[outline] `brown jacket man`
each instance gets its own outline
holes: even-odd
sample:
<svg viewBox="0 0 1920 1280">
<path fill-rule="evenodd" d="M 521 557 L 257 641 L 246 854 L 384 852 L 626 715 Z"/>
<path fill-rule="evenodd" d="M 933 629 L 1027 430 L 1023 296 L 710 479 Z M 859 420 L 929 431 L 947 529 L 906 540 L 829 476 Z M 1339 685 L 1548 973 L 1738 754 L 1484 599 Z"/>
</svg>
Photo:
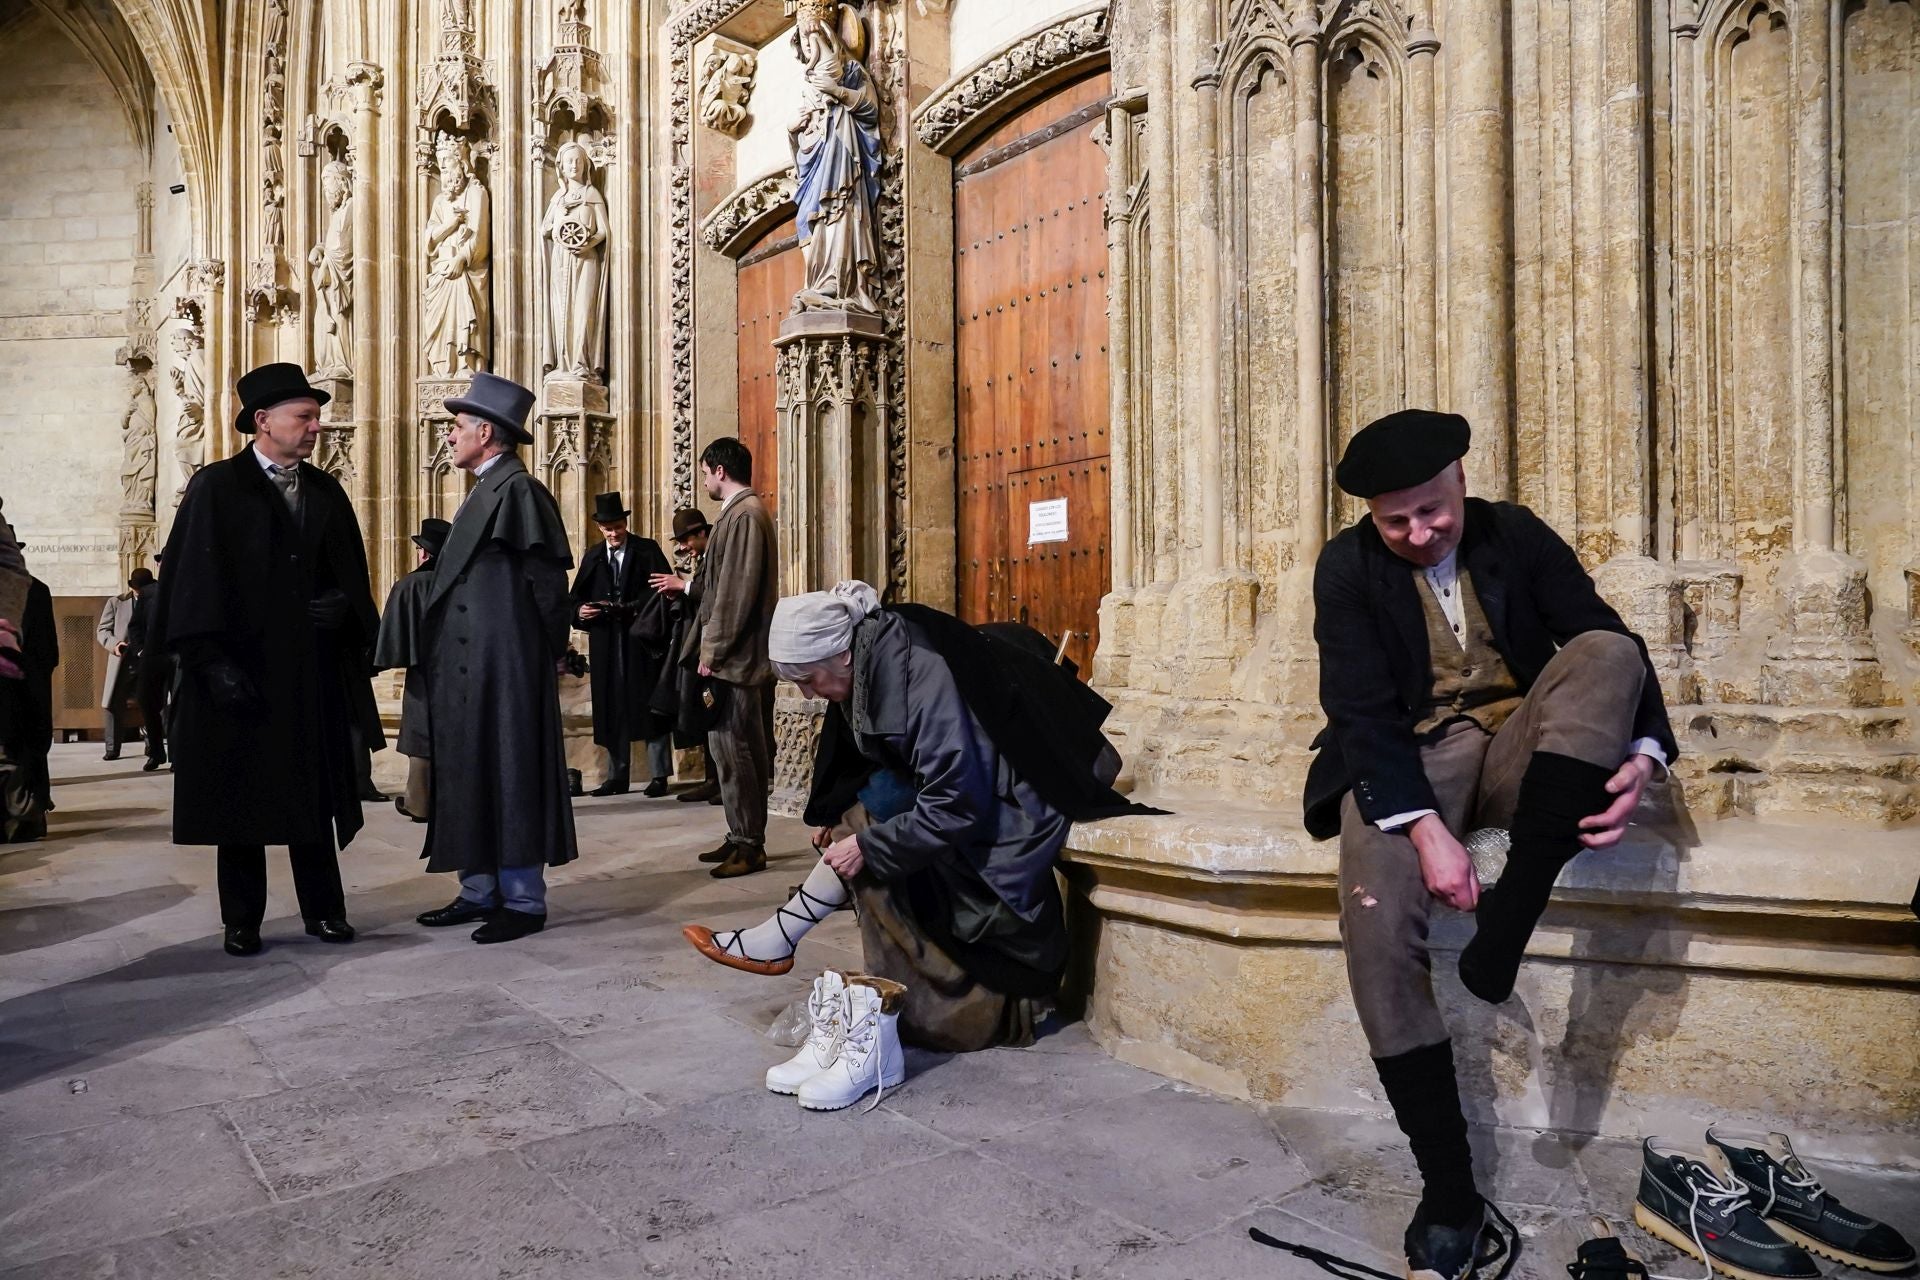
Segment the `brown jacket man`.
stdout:
<svg viewBox="0 0 1920 1280">
<path fill-rule="evenodd" d="M 753 461 L 747 447 L 730 437 L 709 444 L 700 461 L 707 496 L 723 504 L 690 594 L 695 608 L 679 660 L 699 671 L 713 708 L 709 739 L 729 828 L 727 840 L 701 858 L 718 864 L 712 874 L 722 879 L 764 869 L 768 790 L 771 784 L 773 670 L 768 657 L 768 634 L 778 591 L 774 526 L 763 503 L 750 487 Z"/>
</svg>

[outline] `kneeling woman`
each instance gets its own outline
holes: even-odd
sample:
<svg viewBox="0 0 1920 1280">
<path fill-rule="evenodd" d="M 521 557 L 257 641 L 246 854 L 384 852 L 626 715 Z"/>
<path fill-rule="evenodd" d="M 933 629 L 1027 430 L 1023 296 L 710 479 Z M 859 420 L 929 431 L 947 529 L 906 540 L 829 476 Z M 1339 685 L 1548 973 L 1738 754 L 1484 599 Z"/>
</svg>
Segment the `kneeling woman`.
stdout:
<svg viewBox="0 0 1920 1280">
<path fill-rule="evenodd" d="M 881 607 L 870 585 L 847 581 L 832 590 L 782 599 L 774 613 L 768 650 L 777 672 L 807 696 L 829 700 L 807 813 L 822 859 L 790 901 L 759 926 L 716 933 L 700 925 L 684 930 L 695 947 L 717 962 L 755 974 L 785 974 L 801 936 L 851 897 L 856 901 L 866 974 L 886 981 L 904 1042 L 949 1052 L 1028 1043 L 1058 990 L 1069 951 L 1054 866 L 1074 822 L 1136 811 L 1110 788 L 1120 761 L 1100 729 L 1110 707 L 1050 658 L 1045 640 L 1023 626 L 974 627 L 924 605 Z"/>
</svg>

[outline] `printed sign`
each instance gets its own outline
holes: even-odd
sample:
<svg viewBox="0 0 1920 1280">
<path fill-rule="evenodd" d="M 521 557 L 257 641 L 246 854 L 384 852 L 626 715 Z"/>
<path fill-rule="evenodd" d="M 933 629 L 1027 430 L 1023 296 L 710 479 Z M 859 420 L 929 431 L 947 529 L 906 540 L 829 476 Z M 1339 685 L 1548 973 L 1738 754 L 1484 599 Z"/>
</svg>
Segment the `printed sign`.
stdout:
<svg viewBox="0 0 1920 1280">
<path fill-rule="evenodd" d="M 1068 504 L 1066 497 L 1032 502 L 1029 505 L 1030 527 L 1028 545 L 1065 542 L 1069 540 Z"/>
</svg>

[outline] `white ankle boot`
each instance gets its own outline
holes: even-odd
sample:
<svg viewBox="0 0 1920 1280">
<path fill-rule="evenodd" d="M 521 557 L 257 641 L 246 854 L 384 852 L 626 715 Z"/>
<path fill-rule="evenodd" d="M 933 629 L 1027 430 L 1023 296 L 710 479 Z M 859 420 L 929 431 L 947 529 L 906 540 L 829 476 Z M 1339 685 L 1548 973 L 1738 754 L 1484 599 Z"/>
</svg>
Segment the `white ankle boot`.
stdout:
<svg viewBox="0 0 1920 1280">
<path fill-rule="evenodd" d="M 791 1059 L 768 1069 L 765 1079 L 767 1089 L 777 1094 L 794 1095 L 807 1079 L 827 1068 L 839 1055 L 844 1024 L 846 983 L 843 974 L 829 969 L 815 980 L 808 1002 L 810 1030 L 806 1041 Z"/>
<path fill-rule="evenodd" d="M 838 1110 L 850 1106 L 869 1093 L 899 1086 L 906 1078 L 904 1056 L 897 1030 L 898 1013 L 907 988 L 885 979 L 856 975 L 849 979 L 843 997 L 843 1021 L 839 1052 L 826 1067 L 799 1084 L 798 1101 L 803 1108 L 825 1111 Z"/>
</svg>

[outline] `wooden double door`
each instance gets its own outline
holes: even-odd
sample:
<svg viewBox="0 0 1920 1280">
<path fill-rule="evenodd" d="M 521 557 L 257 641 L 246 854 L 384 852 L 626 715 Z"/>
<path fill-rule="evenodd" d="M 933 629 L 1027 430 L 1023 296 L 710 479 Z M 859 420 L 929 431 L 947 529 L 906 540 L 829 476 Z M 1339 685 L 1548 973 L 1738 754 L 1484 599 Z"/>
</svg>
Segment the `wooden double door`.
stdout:
<svg viewBox="0 0 1920 1280">
<path fill-rule="evenodd" d="M 1099 602 L 1109 588 L 1109 433 L 1104 152 L 1093 139 L 1111 89 L 1105 72 L 1067 86 L 1009 120 L 955 159 L 957 551 L 960 616 L 971 622 L 1020 621 L 1040 630 L 1088 674 L 1097 639 Z"/>
</svg>

